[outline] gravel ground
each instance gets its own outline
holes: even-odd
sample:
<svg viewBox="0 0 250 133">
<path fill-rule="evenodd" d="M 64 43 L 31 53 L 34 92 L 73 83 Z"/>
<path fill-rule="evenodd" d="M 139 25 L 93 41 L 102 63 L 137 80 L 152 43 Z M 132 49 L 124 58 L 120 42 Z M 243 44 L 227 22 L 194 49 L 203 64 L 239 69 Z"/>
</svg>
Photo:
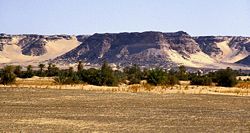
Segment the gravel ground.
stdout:
<svg viewBox="0 0 250 133">
<path fill-rule="evenodd" d="M 168 94 L 164 95 L 148 93 L 118 93 L 95 91 L 73 90 L 32 89 L 4 88 L 0 90 L 0 132 L 137 132 L 212 132 L 250 132 L 250 97 L 229 96 L 221 95 L 202 95 L 180 94 Z"/>
</svg>

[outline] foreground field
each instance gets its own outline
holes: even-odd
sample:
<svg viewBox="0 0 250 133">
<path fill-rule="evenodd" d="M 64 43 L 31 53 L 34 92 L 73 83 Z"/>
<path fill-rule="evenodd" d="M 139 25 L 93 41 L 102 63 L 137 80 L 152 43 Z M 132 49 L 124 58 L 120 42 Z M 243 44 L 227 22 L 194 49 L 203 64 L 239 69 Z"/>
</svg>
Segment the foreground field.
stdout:
<svg viewBox="0 0 250 133">
<path fill-rule="evenodd" d="M 67 89 L 79 89 L 93 91 L 98 91 L 119 92 L 144 92 L 148 93 L 165 94 L 210 94 L 225 95 L 246 96 L 250 96 L 250 82 L 239 82 L 239 84 L 235 87 L 229 87 L 207 86 L 203 86 L 191 85 L 190 86 L 189 81 L 181 81 L 181 85 L 169 86 L 152 86 L 148 84 L 142 83 L 143 84 L 127 85 L 120 85 L 117 87 L 98 86 L 83 84 L 66 85 L 62 85 L 56 84 L 53 78 L 49 78 L 45 77 L 46 78 L 32 77 L 34 78 L 24 79 L 20 79 L 18 78 L 15 84 L 9 85 L 0 85 L 0 89 L 3 88 L 23 88 L 23 89 L 27 88 L 48 89 L 60 89 L 58 90 Z"/>
<path fill-rule="evenodd" d="M 170 94 L 138 93 L 99 91 L 89 91 L 78 89 L 57 89 L 5 88 L 0 88 L 0 132 L 95 132 L 168 132 L 166 131 L 176 132 L 250 132 L 250 97 L 231 96 L 219 95 L 203 95 L 181 94 Z"/>
</svg>

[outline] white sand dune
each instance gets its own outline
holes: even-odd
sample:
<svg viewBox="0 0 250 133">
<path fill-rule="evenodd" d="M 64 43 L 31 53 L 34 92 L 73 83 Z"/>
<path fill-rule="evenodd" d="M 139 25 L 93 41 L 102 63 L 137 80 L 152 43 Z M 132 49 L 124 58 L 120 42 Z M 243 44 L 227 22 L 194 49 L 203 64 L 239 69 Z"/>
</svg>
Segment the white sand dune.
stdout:
<svg viewBox="0 0 250 133">
<path fill-rule="evenodd" d="M 229 44 L 229 41 L 222 41 L 224 42 L 217 43 L 217 47 L 220 48 L 220 49 L 223 53 L 222 58 L 226 57 L 232 53 L 233 52 L 231 48 L 230 48 L 228 44 Z"/>
<path fill-rule="evenodd" d="M 206 54 L 202 52 L 194 53 L 196 54 L 192 54 L 188 55 L 191 57 L 185 57 L 178 53 L 177 51 L 173 50 L 165 50 L 165 52 L 168 56 L 170 60 L 180 65 L 189 66 L 187 67 L 201 68 L 222 69 L 226 69 L 227 67 L 231 67 L 231 68 L 236 70 L 241 69 L 246 70 L 250 70 L 250 69 L 248 66 L 244 66 L 236 64 L 231 63 L 223 62 L 218 61 L 212 58 Z M 241 56 L 237 55 L 239 56 L 235 56 L 235 59 L 239 58 Z"/>
<path fill-rule="evenodd" d="M 228 63 L 232 63 L 236 62 L 245 58 L 249 55 L 250 55 L 250 53 L 245 50 L 247 49 L 242 50 L 244 51 L 239 51 L 238 49 L 232 48 L 229 47 L 229 41 L 222 41 L 224 42 L 217 43 L 217 47 L 221 49 L 220 50 L 224 53 L 219 57 L 217 58 L 219 61 Z"/>
<path fill-rule="evenodd" d="M 55 58 L 59 56 L 64 54 L 80 45 L 80 42 L 77 41 L 76 37 L 73 37 L 73 38 L 69 40 L 63 39 L 56 41 L 50 41 L 46 44 L 45 48 L 47 49 L 47 53 L 41 56 L 33 56 L 23 55 L 21 51 L 23 50 L 17 45 L 15 43 L 11 45 L 4 45 L 4 47 L 3 51 L 0 51 L 0 63 L 19 63 L 23 64 L 29 62 L 40 62 Z"/>
<path fill-rule="evenodd" d="M 165 53 L 169 56 L 170 60 L 176 63 L 181 64 L 186 66 L 195 67 L 203 67 L 209 64 L 212 64 L 216 62 L 216 61 L 204 53 L 202 52 L 200 52 L 193 54 L 190 55 L 190 59 L 189 57 L 185 57 L 179 54 L 177 51 L 173 50 L 169 50 Z"/>
</svg>

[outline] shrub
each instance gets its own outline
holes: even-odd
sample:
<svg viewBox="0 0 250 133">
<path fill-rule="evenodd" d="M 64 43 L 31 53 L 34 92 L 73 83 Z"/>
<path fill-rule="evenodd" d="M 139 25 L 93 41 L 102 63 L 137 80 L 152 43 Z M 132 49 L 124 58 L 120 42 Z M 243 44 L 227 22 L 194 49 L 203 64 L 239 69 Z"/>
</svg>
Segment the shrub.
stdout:
<svg viewBox="0 0 250 133">
<path fill-rule="evenodd" d="M 191 82 L 191 85 L 204 85 L 208 86 L 212 84 L 212 79 L 210 77 L 206 76 L 195 76 L 194 78 L 193 76 L 190 82 Z"/>
<path fill-rule="evenodd" d="M 67 77 L 66 74 L 62 73 L 59 73 L 58 77 L 56 77 L 54 78 L 55 82 L 59 83 L 60 84 L 66 84 Z"/>
<path fill-rule="evenodd" d="M 179 69 L 176 75 L 178 76 L 176 77 L 180 80 L 184 80 L 184 81 L 188 80 L 188 72 L 187 74 L 185 66 L 179 66 Z"/>
<path fill-rule="evenodd" d="M 60 72 L 59 72 L 58 76 L 54 79 L 57 83 L 62 84 L 76 84 L 80 83 L 80 80 L 77 74 L 73 72 L 71 73 L 63 71 L 62 71 Z"/>
<path fill-rule="evenodd" d="M 1 76 L 1 81 L 0 79 L 1 84 L 8 85 L 6 84 L 11 84 L 15 82 L 16 76 L 13 71 L 13 67 L 11 66 L 5 66 L 3 70 L 3 72 Z"/>
<path fill-rule="evenodd" d="M 231 69 L 232 68 L 228 68 L 224 70 L 220 70 L 216 72 L 216 82 L 218 86 L 231 87 L 235 86 L 237 84 L 237 80 L 236 76 L 237 78 L 236 72 Z"/>
<path fill-rule="evenodd" d="M 179 84 L 179 79 L 174 75 L 169 75 L 169 79 L 168 77 L 169 81 L 168 79 L 168 84 L 173 86 L 174 85 Z"/>
<path fill-rule="evenodd" d="M 20 76 L 20 78 L 31 78 L 35 75 L 31 65 L 28 65 L 27 68 L 27 70 L 23 72 L 22 73 Z"/>
<path fill-rule="evenodd" d="M 117 70 L 115 71 L 114 72 L 115 78 L 116 78 L 118 83 L 125 83 L 126 79 L 126 74 L 121 71 Z"/>
<path fill-rule="evenodd" d="M 154 85 L 166 85 L 168 83 L 168 79 L 167 74 L 166 72 L 159 68 L 155 68 L 155 69 L 149 71 L 148 77 L 147 80 L 148 83 Z"/>
<path fill-rule="evenodd" d="M 118 79 L 115 75 L 115 73 L 112 69 L 108 64 L 107 61 L 106 63 L 105 61 L 100 70 L 92 68 L 91 68 L 87 70 L 82 70 L 77 72 L 77 74 L 80 80 L 86 82 L 90 84 L 101 86 L 103 85 L 110 86 L 117 86 L 118 84 Z"/>
<path fill-rule="evenodd" d="M 114 77 L 114 73 L 112 69 L 108 64 L 107 62 L 104 62 L 101 68 L 99 75 L 101 78 L 101 85 L 114 86 L 118 85 L 118 82 L 115 76 Z"/>
<path fill-rule="evenodd" d="M 14 73 L 17 77 L 21 77 L 22 72 L 22 68 L 19 64 L 18 66 L 15 66 Z"/>
<path fill-rule="evenodd" d="M 58 67 L 55 66 L 57 65 L 50 63 L 49 62 L 46 74 L 48 77 L 57 76 L 58 75 L 60 70 L 59 69 Z"/>
<path fill-rule="evenodd" d="M 128 83 L 130 84 L 139 84 L 141 80 L 143 75 L 141 70 L 139 66 L 138 65 L 134 65 L 131 67 L 126 67 L 124 70 L 124 71 L 127 76 L 127 80 L 131 81 Z"/>
</svg>

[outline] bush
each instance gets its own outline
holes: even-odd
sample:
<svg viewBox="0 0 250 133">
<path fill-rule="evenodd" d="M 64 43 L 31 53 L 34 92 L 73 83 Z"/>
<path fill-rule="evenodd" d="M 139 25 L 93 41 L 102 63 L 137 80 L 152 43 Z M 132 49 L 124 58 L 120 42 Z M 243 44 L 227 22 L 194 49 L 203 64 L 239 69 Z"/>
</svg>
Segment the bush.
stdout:
<svg viewBox="0 0 250 133">
<path fill-rule="evenodd" d="M 174 85 L 179 84 L 179 79 L 174 75 L 169 75 L 169 79 L 168 84 L 173 86 Z"/>
<path fill-rule="evenodd" d="M 121 71 L 116 70 L 115 72 L 114 70 L 114 74 L 116 78 L 118 83 L 125 83 L 126 81 L 126 74 Z"/>
<path fill-rule="evenodd" d="M 139 66 L 138 65 L 134 65 L 131 67 L 126 67 L 124 70 L 124 71 L 127 76 L 127 80 L 131 81 L 128 83 L 130 84 L 139 84 L 143 76 L 143 74 Z"/>
<path fill-rule="evenodd" d="M 115 75 L 114 72 L 108 64 L 107 61 L 106 63 L 105 61 L 100 70 L 92 68 L 91 68 L 87 70 L 82 70 L 77 72 L 77 74 L 81 80 L 90 84 L 101 86 L 105 85 L 106 86 L 117 86 L 118 84 L 118 79 Z"/>
<path fill-rule="evenodd" d="M 212 79 L 210 77 L 204 76 L 196 76 L 192 77 L 192 78 L 190 82 L 191 82 L 191 85 L 203 85 L 208 86 L 212 84 Z"/>
<path fill-rule="evenodd" d="M 184 66 L 180 66 L 178 72 L 177 71 L 176 75 L 179 80 L 183 80 L 184 81 L 188 80 L 188 73 L 186 71 L 186 67 Z"/>
<path fill-rule="evenodd" d="M 58 76 L 59 75 L 59 71 L 60 71 L 58 67 L 55 66 L 57 65 L 50 63 L 49 62 L 48 67 L 46 73 L 47 76 L 49 77 Z"/>
<path fill-rule="evenodd" d="M 237 78 L 236 72 L 231 69 L 232 68 L 228 68 L 224 70 L 220 70 L 216 72 L 216 82 L 218 86 L 231 87 L 235 86 L 237 84 L 237 80 L 236 76 Z"/>
<path fill-rule="evenodd" d="M 69 74 L 65 72 L 61 72 L 57 75 L 59 76 L 54 79 L 57 83 L 62 84 L 76 84 L 80 83 L 79 76 L 78 78 L 77 74 L 73 73 L 72 75 L 67 75 Z"/>
<path fill-rule="evenodd" d="M 150 70 L 148 74 L 147 82 L 150 84 L 155 85 L 166 85 L 168 83 L 168 79 L 167 74 L 166 72 L 159 68 L 155 68 L 157 69 Z"/>
<path fill-rule="evenodd" d="M 101 79 L 101 85 L 114 86 L 118 85 L 118 81 L 114 75 L 114 71 L 112 69 L 108 64 L 109 63 L 105 62 L 104 63 L 101 68 L 100 73 L 98 74 Z"/>
<path fill-rule="evenodd" d="M 18 77 L 23 78 L 32 78 L 35 74 L 33 70 L 31 65 L 29 65 L 28 64 L 27 69 L 26 71 L 22 71 L 20 75 L 18 75 Z"/>
<path fill-rule="evenodd" d="M 1 78 L 0 83 L 5 85 L 14 83 L 16 78 L 16 74 L 15 76 L 13 69 L 14 70 L 12 66 L 6 66 L 5 68 L 4 66 L 3 72 L 1 76 Z"/>
<path fill-rule="evenodd" d="M 17 77 L 21 77 L 22 73 L 22 68 L 19 64 L 18 66 L 15 66 L 14 73 Z"/>
</svg>

